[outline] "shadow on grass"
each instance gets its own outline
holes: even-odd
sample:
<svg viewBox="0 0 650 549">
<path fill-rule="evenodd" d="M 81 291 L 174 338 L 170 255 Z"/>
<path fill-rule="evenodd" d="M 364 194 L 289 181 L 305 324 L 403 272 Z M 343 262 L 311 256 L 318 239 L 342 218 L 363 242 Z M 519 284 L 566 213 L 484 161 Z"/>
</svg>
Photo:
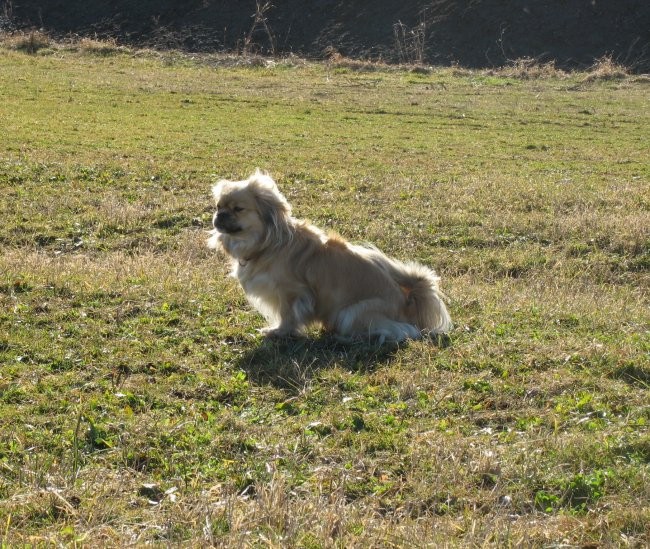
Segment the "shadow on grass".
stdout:
<svg viewBox="0 0 650 549">
<path fill-rule="evenodd" d="M 410 343 L 386 343 L 382 345 L 369 341 L 359 341 L 344 343 L 329 335 L 323 335 L 316 338 L 286 339 L 264 339 L 258 347 L 249 350 L 239 357 L 237 366 L 247 374 L 249 380 L 260 385 L 268 384 L 290 392 L 298 392 L 322 369 L 338 367 L 348 371 L 363 373 L 373 371 L 382 366 L 390 364 L 397 357 L 398 351 Z M 446 336 L 438 336 L 430 340 L 432 344 L 442 347 L 450 346 L 450 339 Z"/>
<path fill-rule="evenodd" d="M 630 385 L 642 388 L 650 388 L 650 368 L 646 368 L 633 363 L 628 363 L 619 367 L 609 375 L 610 377 L 622 380 Z"/>
</svg>

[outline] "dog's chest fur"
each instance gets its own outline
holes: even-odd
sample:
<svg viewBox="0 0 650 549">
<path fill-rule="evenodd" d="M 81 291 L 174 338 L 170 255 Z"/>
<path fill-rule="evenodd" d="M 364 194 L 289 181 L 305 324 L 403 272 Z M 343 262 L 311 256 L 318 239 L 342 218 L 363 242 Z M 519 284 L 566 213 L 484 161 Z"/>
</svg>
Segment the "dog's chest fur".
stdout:
<svg viewBox="0 0 650 549">
<path fill-rule="evenodd" d="M 255 271 L 249 263 L 237 262 L 233 274 L 237 278 L 247 294 L 262 297 L 274 292 L 276 288 L 276 284 L 274 278 L 270 273 L 262 271 Z"/>
<path fill-rule="evenodd" d="M 232 273 L 239 281 L 247 297 L 253 306 L 257 309 L 270 321 L 274 321 L 278 319 L 281 298 L 279 294 L 277 281 L 273 274 L 263 270 L 255 270 L 253 263 L 242 263 L 237 261 Z"/>
</svg>

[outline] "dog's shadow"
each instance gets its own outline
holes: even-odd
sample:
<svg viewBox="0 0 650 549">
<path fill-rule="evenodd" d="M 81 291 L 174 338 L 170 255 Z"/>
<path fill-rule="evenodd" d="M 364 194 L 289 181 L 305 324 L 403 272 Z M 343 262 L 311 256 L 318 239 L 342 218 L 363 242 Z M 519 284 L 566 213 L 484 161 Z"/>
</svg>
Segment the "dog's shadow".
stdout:
<svg viewBox="0 0 650 549">
<path fill-rule="evenodd" d="M 337 367 L 346 371 L 359 372 L 371 372 L 394 361 L 399 350 L 409 343 L 385 343 L 381 345 L 372 341 L 365 340 L 344 343 L 327 334 L 314 338 L 288 339 L 263 339 L 260 345 L 245 352 L 238 358 L 236 366 L 245 372 L 250 381 L 259 385 L 269 385 L 293 394 L 299 393 L 320 370 Z M 430 343 L 440 347 L 447 347 L 450 343 L 448 336 L 436 336 Z"/>
</svg>

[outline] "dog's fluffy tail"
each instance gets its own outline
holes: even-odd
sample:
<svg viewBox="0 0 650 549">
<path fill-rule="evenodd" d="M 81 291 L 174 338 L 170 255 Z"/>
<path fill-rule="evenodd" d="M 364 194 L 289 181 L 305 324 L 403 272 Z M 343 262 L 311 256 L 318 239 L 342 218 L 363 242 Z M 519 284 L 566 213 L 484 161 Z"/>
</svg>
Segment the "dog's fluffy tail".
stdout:
<svg viewBox="0 0 650 549">
<path fill-rule="evenodd" d="M 366 249 L 366 253 L 373 262 L 385 270 L 401 288 L 406 298 L 405 314 L 409 322 L 415 325 L 420 331 L 430 334 L 441 334 L 449 332 L 453 326 L 450 315 L 443 300 L 444 296 L 439 289 L 439 282 L 440 278 L 432 269 L 415 262 L 402 262 L 388 257 L 376 249 Z"/>
<path fill-rule="evenodd" d="M 406 297 L 406 313 L 408 318 L 422 331 L 432 334 L 440 334 L 449 332 L 453 326 L 450 315 L 443 300 L 443 295 L 439 289 L 439 276 L 432 270 L 420 264 L 414 262 L 406 263 L 398 262 L 393 260 L 394 265 L 393 276 L 402 289 Z"/>
</svg>

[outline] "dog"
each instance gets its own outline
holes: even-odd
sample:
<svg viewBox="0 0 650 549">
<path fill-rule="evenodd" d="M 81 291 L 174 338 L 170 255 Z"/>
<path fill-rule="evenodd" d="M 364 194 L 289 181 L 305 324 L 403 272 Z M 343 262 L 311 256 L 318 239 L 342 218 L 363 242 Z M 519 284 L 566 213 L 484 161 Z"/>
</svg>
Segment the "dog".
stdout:
<svg viewBox="0 0 650 549">
<path fill-rule="evenodd" d="M 324 232 L 309 223 L 292 217 L 290 205 L 270 176 L 258 170 L 245 181 L 220 180 L 212 189 L 217 206 L 208 243 L 210 248 L 223 250 L 232 260 L 232 275 L 238 279 L 251 304 L 268 320 L 268 327 L 261 332 L 270 337 L 300 337 L 310 325 L 319 324 L 338 339 L 346 341 L 362 338 L 378 339 L 381 345 L 386 341 L 399 342 L 428 335 L 448 333 L 453 326 L 439 287 L 439 278 L 433 270 L 414 262 L 402 262 L 388 257 L 374 246 L 351 244 L 337 234 Z"/>
</svg>

